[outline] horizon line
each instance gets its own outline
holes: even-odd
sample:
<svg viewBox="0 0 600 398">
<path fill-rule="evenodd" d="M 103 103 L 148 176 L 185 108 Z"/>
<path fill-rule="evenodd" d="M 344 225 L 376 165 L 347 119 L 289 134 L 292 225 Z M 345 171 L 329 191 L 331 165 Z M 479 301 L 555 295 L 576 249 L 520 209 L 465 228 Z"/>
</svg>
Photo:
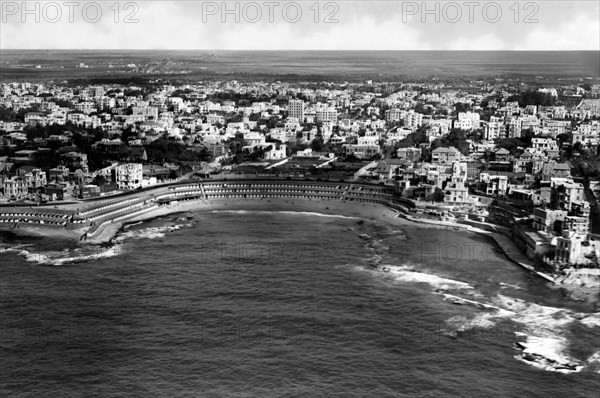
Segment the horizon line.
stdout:
<svg viewBox="0 0 600 398">
<path fill-rule="evenodd" d="M 56 48 L 10 48 L 8 49 L 0 47 L 0 51 L 253 51 L 276 52 L 282 51 L 289 52 L 300 52 L 304 51 L 323 52 L 516 52 L 565 52 L 600 52 L 600 49 L 556 50 L 475 50 L 471 49 L 459 50 L 404 50 L 392 49 L 388 50 L 374 49 L 334 49 L 330 50 L 324 49 L 161 49 L 139 48 L 132 49 L 122 48 L 70 48 L 66 49 Z"/>
</svg>

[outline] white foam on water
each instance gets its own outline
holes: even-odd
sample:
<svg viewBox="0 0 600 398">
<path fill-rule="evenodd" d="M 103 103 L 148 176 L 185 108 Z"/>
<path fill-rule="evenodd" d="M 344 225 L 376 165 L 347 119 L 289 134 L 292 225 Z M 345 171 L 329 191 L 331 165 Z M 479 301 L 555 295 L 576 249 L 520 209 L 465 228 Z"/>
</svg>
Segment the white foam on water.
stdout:
<svg viewBox="0 0 600 398">
<path fill-rule="evenodd" d="M 597 373 L 600 373 L 600 351 L 596 351 L 596 352 L 586 359 L 586 361 L 589 367 Z"/>
<path fill-rule="evenodd" d="M 212 210 L 212 213 L 220 213 L 243 214 L 277 214 L 296 215 L 300 215 L 304 216 L 308 215 L 313 216 L 328 218 L 336 218 L 356 220 L 360 220 L 360 218 L 351 216 L 347 216 L 335 214 L 326 214 L 317 212 L 295 211 L 276 211 L 254 210 Z"/>
<path fill-rule="evenodd" d="M 562 373 L 568 373 L 577 372 L 583 369 L 583 364 L 579 361 L 565 354 L 568 344 L 568 339 L 555 334 L 548 337 L 542 337 L 527 335 L 525 333 L 525 341 L 517 343 L 522 352 L 521 354 L 516 356 L 516 358 L 539 368 Z"/>
<path fill-rule="evenodd" d="M 600 353 L 594 354 L 585 362 L 572 357 L 568 353 L 569 342 L 568 329 L 574 323 L 579 322 L 588 327 L 600 327 L 600 313 L 589 314 L 578 313 L 565 309 L 545 306 L 502 295 L 498 295 L 489 303 L 468 299 L 444 292 L 444 299 L 458 305 L 469 305 L 487 311 L 472 318 L 457 316 L 448 319 L 446 323 L 453 333 L 464 331 L 474 328 L 492 328 L 497 321 L 508 319 L 523 326 L 514 332 L 517 339 L 515 346 L 522 352 L 514 357 L 522 362 L 543 370 L 564 373 L 578 372 L 585 368 L 586 363 L 600 367 Z"/>
<path fill-rule="evenodd" d="M 408 266 L 399 266 L 387 265 L 389 272 L 397 281 L 405 283 L 425 283 L 436 289 L 443 290 L 473 289 L 473 287 L 467 283 L 446 278 L 435 275 L 417 271 L 414 271 L 412 267 Z"/>
<path fill-rule="evenodd" d="M 166 235 L 167 229 L 162 227 L 154 227 L 152 228 L 148 228 L 140 230 L 130 231 L 124 232 L 119 234 L 114 240 L 119 242 L 128 240 L 133 239 L 156 239 L 164 237 Z"/>
<path fill-rule="evenodd" d="M 129 223 L 124 226 L 124 229 L 128 229 L 132 227 L 137 225 L 142 224 L 145 222 L 143 221 L 137 221 L 139 222 Z"/>
<path fill-rule="evenodd" d="M 19 248 L 12 248 L 2 249 L 2 252 L 15 252 L 24 258 L 28 262 L 44 265 L 52 265 L 57 266 L 67 264 L 91 261 L 106 258 L 112 258 L 124 252 L 120 245 L 114 245 L 107 248 L 93 247 L 77 248 L 71 251 L 67 249 L 60 251 L 53 251 L 39 252 L 31 251 Z"/>
<path fill-rule="evenodd" d="M 476 328 L 489 329 L 495 326 L 496 322 L 493 320 L 496 316 L 493 314 L 485 313 L 476 316 L 472 318 L 468 318 L 464 316 L 456 316 L 452 317 L 446 321 L 447 327 L 452 331 L 457 332 L 461 332 L 469 330 Z"/>
<path fill-rule="evenodd" d="M 525 288 L 515 285 L 502 282 L 499 283 L 502 288 L 510 288 L 520 290 L 525 290 Z"/>
<path fill-rule="evenodd" d="M 445 300 L 450 301 L 455 304 L 462 305 L 469 305 L 480 308 L 495 311 L 495 317 L 498 318 L 504 317 L 508 317 L 514 314 L 512 311 L 509 311 L 497 306 L 469 299 L 446 293 L 443 294 Z M 476 297 L 484 297 L 480 294 L 477 294 Z"/>
<path fill-rule="evenodd" d="M 592 327 L 599 327 L 600 329 L 600 313 L 596 313 L 592 314 L 580 314 L 583 315 L 580 320 L 581 323 L 586 326 L 591 328 Z"/>
<path fill-rule="evenodd" d="M 128 230 L 118 234 L 118 235 L 115 239 L 115 241 L 121 242 L 132 239 L 157 239 L 162 238 L 169 232 L 173 232 L 178 230 L 184 227 L 190 227 L 194 225 L 193 223 L 187 223 L 183 224 L 175 224 L 165 225 L 157 227 L 152 227 L 136 230 Z"/>
<path fill-rule="evenodd" d="M 499 295 L 493 302 L 498 306 L 513 313 L 509 318 L 513 321 L 523 325 L 523 330 L 515 333 L 517 337 L 521 337 L 525 340 L 517 343 L 522 352 L 517 359 L 542 369 L 564 373 L 580 372 L 585 365 L 579 360 L 568 355 L 567 350 L 569 343 L 567 334 L 569 326 L 576 322 L 582 322 L 586 324 L 595 324 L 598 314 L 579 314 L 569 310 L 530 303 L 522 300 Z"/>
</svg>

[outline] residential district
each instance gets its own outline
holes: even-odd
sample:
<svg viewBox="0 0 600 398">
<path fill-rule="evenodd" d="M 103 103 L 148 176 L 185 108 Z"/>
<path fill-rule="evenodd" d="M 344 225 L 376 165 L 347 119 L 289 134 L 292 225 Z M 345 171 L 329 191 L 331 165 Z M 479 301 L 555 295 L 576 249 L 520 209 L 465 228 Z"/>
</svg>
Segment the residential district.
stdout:
<svg viewBox="0 0 600 398">
<path fill-rule="evenodd" d="M 378 193 L 379 198 L 414 219 L 448 221 L 503 229 L 525 254 L 559 274 L 563 268 L 598 268 L 600 217 L 597 200 L 600 193 L 600 84 L 537 85 L 479 81 L 457 87 L 450 83 L 364 82 L 347 83 L 206 81 L 195 84 L 175 84 L 157 80 L 141 85 L 75 85 L 67 83 L 5 83 L 0 86 L 0 180 L 1 191 L 0 225 L 16 228 L 25 223 L 59 227 L 78 222 L 106 222 L 126 219 L 116 204 L 70 215 L 37 214 L 14 209 L 53 209 L 69 203 L 88 203 L 128 192 L 166 187 L 173 193 L 180 181 L 198 183 L 182 187 L 204 197 L 262 197 L 264 185 L 242 181 L 278 181 L 284 195 L 318 195 L 322 198 L 360 200 L 358 190 Z M 135 197 L 119 201 L 137 214 L 150 207 L 147 200 L 136 204 Z M 314 191 L 320 183 L 325 191 Z"/>
</svg>

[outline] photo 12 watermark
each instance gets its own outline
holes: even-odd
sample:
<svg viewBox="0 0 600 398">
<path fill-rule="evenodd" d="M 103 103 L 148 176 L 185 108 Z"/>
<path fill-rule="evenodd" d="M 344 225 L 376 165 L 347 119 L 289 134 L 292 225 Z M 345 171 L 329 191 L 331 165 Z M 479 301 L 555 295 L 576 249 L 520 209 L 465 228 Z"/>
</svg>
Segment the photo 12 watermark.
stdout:
<svg viewBox="0 0 600 398">
<path fill-rule="evenodd" d="M 271 23 L 283 22 L 295 24 L 304 21 L 328 24 L 339 22 L 340 2 L 334 1 L 325 1 L 321 2 L 313 1 L 287 1 L 283 2 L 275 1 L 258 2 L 252 1 L 235 1 L 215 2 L 212 1 L 208 2 L 202 2 L 202 22 L 219 21 L 222 23 L 232 22 L 239 23 L 243 22 L 250 23 L 266 22 Z"/>
<path fill-rule="evenodd" d="M 400 1 L 396 2 L 375 0 L 360 3 L 368 15 L 371 11 L 376 16 L 379 7 L 385 6 L 389 15 L 397 15 L 397 23 L 404 24 L 412 23 L 429 24 L 487 23 L 496 24 L 503 22 L 510 22 L 518 24 L 531 24 L 540 22 L 541 9 L 540 2 L 528 1 Z M 255 24 L 259 23 L 274 24 L 284 23 L 291 24 L 311 23 L 316 24 L 335 24 L 343 22 L 344 9 L 351 9 L 356 2 L 349 0 L 324 1 L 301 0 L 297 1 L 188 1 L 195 6 L 190 12 L 195 15 L 197 21 L 204 24 L 215 23 Z M 139 24 L 143 17 L 157 17 L 156 10 L 151 7 L 152 1 L 148 0 L 137 1 L 0 1 L 0 20 L 4 23 L 81 23 L 81 22 L 94 24 L 107 21 L 119 24 Z"/>
<path fill-rule="evenodd" d="M 97 2 L 63 1 L 0 1 L 0 18 L 3 23 L 16 22 L 25 23 L 39 23 L 43 22 L 52 24 L 67 23 L 78 23 L 83 22 L 93 24 L 108 21 L 116 23 L 133 24 L 139 23 L 140 6 L 139 2 L 115 2 L 103 1 Z"/>
<path fill-rule="evenodd" d="M 465 1 L 461 2 L 449 1 L 427 1 L 415 2 L 411 1 L 409 2 L 401 2 L 402 16 L 402 22 L 407 23 L 411 21 L 418 21 L 422 23 L 446 23 L 453 24 L 466 22 L 471 24 L 479 22 L 494 24 L 504 21 L 511 21 L 515 23 L 538 23 L 540 8 L 539 3 L 530 1 L 497 1 Z"/>
</svg>

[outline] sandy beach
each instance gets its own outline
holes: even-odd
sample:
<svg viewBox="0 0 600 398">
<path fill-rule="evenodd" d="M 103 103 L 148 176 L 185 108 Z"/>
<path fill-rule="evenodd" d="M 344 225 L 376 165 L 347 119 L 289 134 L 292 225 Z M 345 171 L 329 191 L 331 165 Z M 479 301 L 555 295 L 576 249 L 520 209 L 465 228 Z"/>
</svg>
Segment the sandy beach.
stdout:
<svg viewBox="0 0 600 398">
<path fill-rule="evenodd" d="M 326 214 L 354 217 L 358 220 L 369 220 L 383 223 L 393 226 L 410 226 L 420 228 L 427 228 L 457 230 L 480 233 L 493 238 L 498 234 L 467 225 L 433 220 L 410 219 L 405 217 L 399 216 L 397 211 L 380 204 L 332 200 L 285 198 L 265 198 L 263 199 L 221 199 L 199 200 L 177 203 L 161 207 L 123 221 L 114 223 L 101 228 L 94 236 L 84 242 L 92 244 L 107 243 L 117 234 L 124 224 L 137 222 L 184 212 L 196 211 L 235 210 L 312 212 Z M 495 239 L 510 258 L 510 252 L 519 254 L 513 260 L 527 261 L 525 257 L 513 242 L 507 239 Z"/>
<path fill-rule="evenodd" d="M 182 212 L 195 211 L 236 210 L 272 211 L 285 211 L 308 212 L 355 217 L 359 220 L 375 220 L 390 223 L 394 225 L 420 225 L 417 223 L 396 217 L 397 212 L 382 205 L 369 203 L 345 202 L 334 200 L 316 200 L 288 198 L 267 198 L 263 199 L 216 199 L 191 201 L 178 203 L 161 207 L 123 221 L 108 225 L 104 227 L 92 237 L 85 241 L 87 243 L 96 244 L 109 242 L 125 223 L 132 223 Z"/>
</svg>

